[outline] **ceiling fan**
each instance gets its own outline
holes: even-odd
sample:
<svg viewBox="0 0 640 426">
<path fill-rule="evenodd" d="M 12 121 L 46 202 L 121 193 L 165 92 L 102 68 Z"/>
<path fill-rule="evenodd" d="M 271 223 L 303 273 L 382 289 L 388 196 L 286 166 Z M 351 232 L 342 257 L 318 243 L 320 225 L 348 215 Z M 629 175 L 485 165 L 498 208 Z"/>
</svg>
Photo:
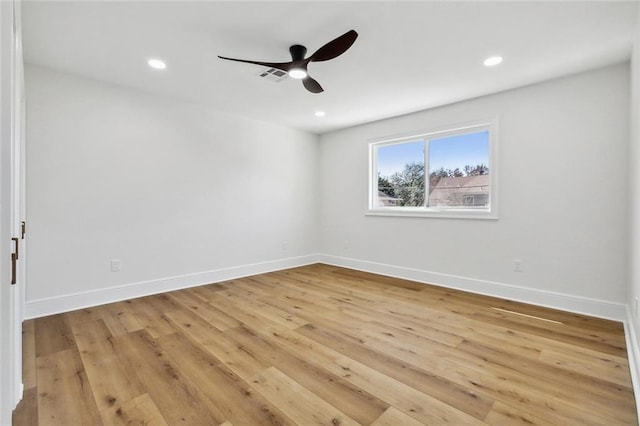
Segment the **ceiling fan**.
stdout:
<svg viewBox="0 0 640 426">
<path fill-rule="evenodd" d="M 290 77 L 296 79 L 301 79 L 304 86 L 307 90 L 313 93 L 320 93 L 324 90 L 320 84 L 314 79 L 308 75 L 307 69 L 309 62 L 319 62 L 333 59 L 341 55 L 348 50 L 355 41 L 358 36 L 357 31 L 351 30 L 327 43 L 310 56 L 305 58 L 307 50 L 305 46 L 299 45 L 292 45 L 289 49 L 292 60 L 288 62 L 277 63 L 254 61 L 217 56 L 222 59 L 253 64 L 274 68 L 287 72 Z"/>
</svg>

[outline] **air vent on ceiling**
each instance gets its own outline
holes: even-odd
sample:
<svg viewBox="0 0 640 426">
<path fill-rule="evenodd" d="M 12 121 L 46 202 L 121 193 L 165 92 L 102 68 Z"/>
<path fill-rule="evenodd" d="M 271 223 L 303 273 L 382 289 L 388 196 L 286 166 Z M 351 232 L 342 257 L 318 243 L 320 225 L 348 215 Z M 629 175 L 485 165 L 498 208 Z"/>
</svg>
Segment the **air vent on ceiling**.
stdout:
<svg viewBox="0 0 640 426">
<path fill-rule="evenodd" d="M 279 69 L 273 68 L 267 68 L 267 69 L 260 73 L 259 76 L 275 82 L 280 82 L 285 79 L 286 79 L 288 74 L 284 71 Z"/>
</svg>

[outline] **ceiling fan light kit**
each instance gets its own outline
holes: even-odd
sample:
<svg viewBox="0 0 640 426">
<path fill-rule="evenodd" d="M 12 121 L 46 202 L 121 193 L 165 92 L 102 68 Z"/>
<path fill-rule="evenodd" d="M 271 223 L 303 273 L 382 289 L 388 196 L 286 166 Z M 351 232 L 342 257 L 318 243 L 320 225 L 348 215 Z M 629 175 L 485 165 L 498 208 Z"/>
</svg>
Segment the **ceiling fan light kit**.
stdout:
<svg viewBox="0 0 640 426">
<path fill-rule="evenodd" d="M 148 65 L 152 68 L 160 70 L 163 70 L 167 68 L 167 66 L 165 62 L 159 59 L 152 58 L 147 61 Z"/>
<path fill-rule="evenodd" d="M 264 66 L 281 70 L 287 73 L 291 78 L 301 80 L 304 86 L 309 92 L 316 93 L 320 93 L 324 91 L 322 87 L 316 80 L 309 76 L 307 68 L 309 63 L 314 62 L 320 62 L 333 59 L 341 55 L 349 49 L 353 44 L 358 36 L 356 30 L 351 30 L 327 43 L 310 56 L 305 58 L 307 50 L 305 46 L 296 44 L 291 46 L 289 50 L 292 58 L 291 62 L 275 63 L 246 60 L 220 56 L 221 59 L 252 64 Z"/>
<path fill-rule="evenodd" d="M 486 58 L 483 63 L 486 67 L 492 67 L 500 64 L 503 62 L 503 58 L 500 56 L 492 56 L 487 58 Z"/>
<path fill-rule="evenodd" d="M 291 78 L 296 79 L 302 79 L 308 76 L 307 72 L 303 69 L 299 68 L 293 68 L 288 71 L 288 74 Z"/>
</svg>

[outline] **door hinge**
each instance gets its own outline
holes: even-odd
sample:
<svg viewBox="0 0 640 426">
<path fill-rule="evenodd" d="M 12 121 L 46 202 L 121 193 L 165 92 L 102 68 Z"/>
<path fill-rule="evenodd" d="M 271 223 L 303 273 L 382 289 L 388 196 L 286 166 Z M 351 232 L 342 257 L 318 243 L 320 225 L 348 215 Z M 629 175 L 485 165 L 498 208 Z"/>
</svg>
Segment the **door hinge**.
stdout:
<svg viewBox="0 0 640 426">
<path fill-rule="evenodd" d="M 17 265 L 16 254 L 12 252 L 11 257 L 11 263 L 12 261 L 11 268 L 11 285 L 15 285 L 17 280 L 16 281 L 17 275 Z"/>
<path fill-rule="evenodd" d="M 14 251 L 16 259 L 17 261 L 19 258 L 19 240 L 17 237 L 13 237 L 12 240 L 15 244 L 15 251 Z"/>
<path fill-rule="evenodd" d="M 27 222 L 23 221 L 21 223 L 21 239 L 23 239 L 25 238 L 26 230 L 26 223 Z"/>
<path fill-rule="evenodd" d="M 17 281 L 17 261 L 19 258 L 19 240 L 17 237 L 13 237 L 11 241 L 15 243 L 15 251 L 11 253 L 11 285 L 15 285 Z"/>
</svg>

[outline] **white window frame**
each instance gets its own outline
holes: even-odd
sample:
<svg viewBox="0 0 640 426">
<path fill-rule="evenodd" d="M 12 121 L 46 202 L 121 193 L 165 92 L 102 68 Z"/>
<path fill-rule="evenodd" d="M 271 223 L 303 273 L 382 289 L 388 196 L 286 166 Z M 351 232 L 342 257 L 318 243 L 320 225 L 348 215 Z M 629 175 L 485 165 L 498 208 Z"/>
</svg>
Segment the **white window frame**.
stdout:
<svg viewBox="0 0 640 426">
<path fill-rule="evenodd" d="M 425 131 L 368 140 L 369 165 L 368 178 L 368 199 L 365 214 L 375 216 L 393 216 L 439 218 L 480 219 L 498 219 L 498 117 L 490 119 L 481 120 Z M 377 155 L 379 147 L 417 141 L 424 141 L 425 145 L 425 204 L 428 200 L 429 170 L 429 156 L 428 141 L 456 135 L 478 132 L 486 130 L 489 132 L 489 201 L 489 206 L 485 208 L 445 207 L 414 207 L 378 206 L 378 172 L 377 168 L 378 160 Z"/>
</svg>

